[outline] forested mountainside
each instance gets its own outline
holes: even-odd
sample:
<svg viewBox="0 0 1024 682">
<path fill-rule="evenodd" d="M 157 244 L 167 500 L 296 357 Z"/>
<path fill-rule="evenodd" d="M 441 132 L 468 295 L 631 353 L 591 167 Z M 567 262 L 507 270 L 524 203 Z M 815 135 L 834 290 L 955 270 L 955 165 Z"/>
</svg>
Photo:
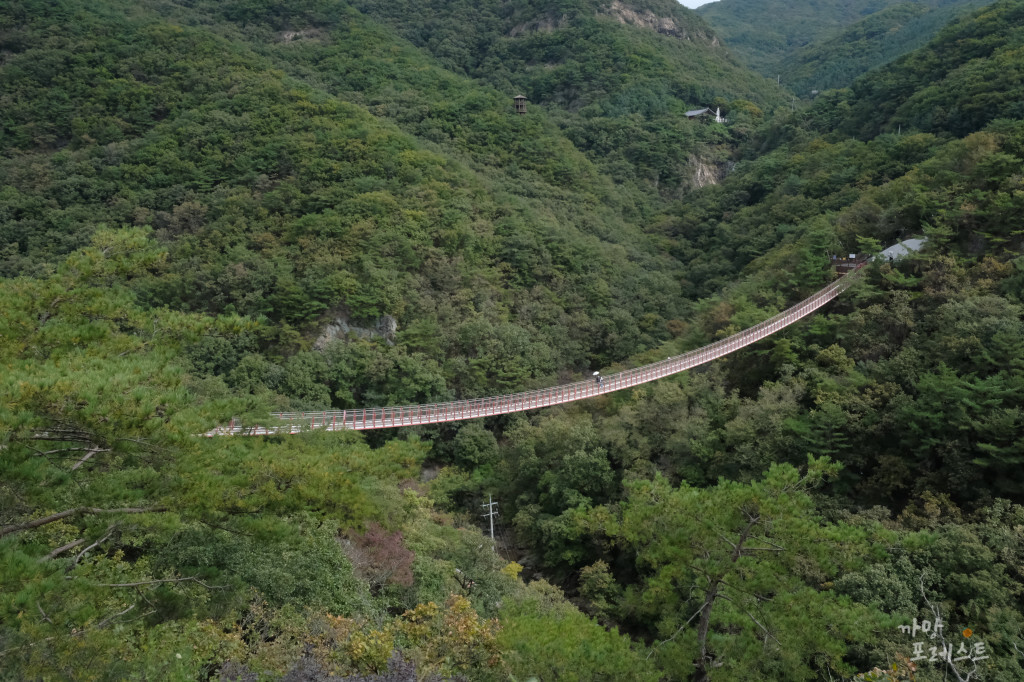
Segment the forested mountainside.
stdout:
<svg viewBox="0 0 1024 682">
<path fill-rule="evenodd" d="M 1023 214 L 1024 120 L 1018 108 L 1022 0 L 1003 0 L 954 24 L 918 51 L 798 110 L 776 109 L 781 91 L 738 66 L 698 17 L 667 3 L 429 3 L 423 6 L 331 1 L 138 2 L 61 0 L 0 8 L 0 662 L 0 679 L 781 679 L 1021 680 L 1024 642 L 1024 487 L 1018 470 L 1024 456 L 1024 261 L 1019 223 Z M 869 252 L 911 235 L 929 238 L 919 256 L 868 265 L 862 282 L 814 318 L 698 371 L 580 405 L 453 425 L 381 432 L 210 439 L 195 436 L 231 419 L 265 422 L 270 410 L 386 405 L 517 390 L 676 354 L 760 321 L 830 280 L 830 253 Z M 480 532 L 481 504 L 498 501 L 498 552 Z M 685 120 L 685 110 L 721 105 L 727 124 Z M 526 115 L 513 113 L 511 95 L 530 96 Z"/>
<path fill-rule="evenodd" d="M 811 91 L 847 86 L 854 77 L 918 47 L 931 38 L 956 15 L 989 3 L 992 0 L 886 0 L 771 2 L 756 2 L 752 0 L 720 0 L 695 10 L 708 21 L 727 46 L 755 70 L 770 77 L 778 76 L 784 85 L 804 98 Z"/>
<path fill-rule="evenodd" d="M 795 51 L 791 51 L 764 70 L 778 74 L 781 82 L 801 97 L 809 97 L 815 91 L 847 87 L 859 76 L 874 68 L 886 64 L 926 43 L 957 15 L 987 4 L 988 0 L 936 6 L 915 2 L 895 4 L 873 13 L 835 34 L 829 35 Z"/>
<path fill-rule="evenodd" d="M 536 103 L 557 103 L 572 111 L 584 110 L 583 117 L 629 113 L 649 115 L 671 110 L 689 102 L 742 97 L 762 102 L 781 97 L 769 82 L 739 67 L 701 18 L 670 0 L 646 0 L 626 4 L 617 0 L 581 0 L 511 3 L 488 0 L 481 2 L 427 0 L 423 3 L 359 0 L 355 4 L 367 15 L 393 26 L 412 43 L 425 48 L 446 67 L 483 80 L 505 91 L 520 91 Z"/>
<path fill-rule="evenodd" d="M 786 99 L 777 85 L 740 66 L 701 19 L 671 0 L 624 3 L 614 0 L 579 0 L 571 2 L 394 2 L 359 1 L 355 4 L 368 15 L 388 25 L 447 67 L 502 90 L 526 95 L 533 106 L 539 104 L 579 150 L 616 183 L 638 183 L 641 189 L 655 189 L 663 198 L 680 198 L 680 181 L 690 181 L 696 166 L 713 168 L 727 159 L 702 128 L 691 126 L 682 115 L 688 110 L 707 106 L 723 108 L 733 119 L 732 135 L 743 138 L 767 110 Z"/>
<path fill-rule="evenodd" d="M 679 263 L 664 255 L 646 225 L 665 200 L 688 192 L 700 168 L 717 169 L 733 132 L 721 127 L 693 125 L 680 114 L 702 101 L 671 98 L 671 128 L 634 113 L 594 119 L 590 145 L 571 139 L 582 123 L 567 131 L 541 106 L 524 118 L 513 115 L 510 95 L 449 71 L 342 4 L 310 3 L 277 15 L 242 4 L 155 10 L 57 5 L 13 21 L 4 73 L 7 159 L 4 165 L 5 221 L 5 274 L 45 271 L 103 224 L 151 225 L 173 252 L 164 270 L 143 288 L 148 301 L 190 309 L 266 316 L 276 324 L 243 342 L 223 343 L 212 362 L 229 373 L 246 354 L 267 344 L 303 346 L 295 331 L 320 322 L 325 314 L 369 326 L 386 315 L 397 320 L 402 341 L 386 364 L 405 363 L 428 378 L 450 357 L 447 385 L 459 395 L 472 395 L 610 361 L 665 339 L 664 322 L 686 316 Z M 742 136 L 762 110 L 745 99 L 735 109 Z M 445 390 L 409 391 L 383 389 L 394 400 L 434 399 Z M 308 406 L 346 399 L 313 391 Z M 610 22 L 628 38 L 647 39 L 647 34 Z M 601 158 L 602 169 L 577 149 Z M 648 318 L 645 332 L 633 323 Z"/>
<path fill-rule="evenodd" d="M 1024 40 L 1020 27 L 1024 21 L 1024 9 L 1013 3 L 999 3 L 982 10 L 971 17 L 955 22 L 943 30 L 930 45 L 929 50 L 912 53 L 856 81 L 852 88 L 854 98 L 841 126 L 843 131 L 866 137 L 903 127 L 928 132 L 947 132 L 960 136 L 977 130 L 997 118 L 1019 118 L 1024 116 L 1022 65 L 1019 57 Z"/>
</svg>

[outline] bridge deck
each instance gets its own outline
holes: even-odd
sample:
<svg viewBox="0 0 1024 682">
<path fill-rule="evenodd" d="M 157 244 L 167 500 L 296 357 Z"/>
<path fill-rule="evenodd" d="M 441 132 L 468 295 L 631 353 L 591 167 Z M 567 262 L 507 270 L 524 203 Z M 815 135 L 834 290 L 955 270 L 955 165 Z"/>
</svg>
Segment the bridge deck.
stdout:
<svg viewBox="0 0 1024 682">
<path fill-rule="evenodd" d="M 701 348 L 658 362 L 603 377 L 603 381 L 588 380 L 530 391 L 505 395 L 440 403 L 374 408 L 312 412 L 273 413 L 274 425 L 244 425 L 233 423 L 212 430 L 203 435 L 262 435 L 298 433 L 311 429 L 334 430 L 368 430 L 451 422 L 518 412 L 586 399 L 646 383 L 693 368 L 729 354 L 769 336 L 810 314 L 835 298 L 853 283 L 860 271 L 861 263 L 857 270 L 845 275 L 796 305 L 754 326 Z"/>
</svg>

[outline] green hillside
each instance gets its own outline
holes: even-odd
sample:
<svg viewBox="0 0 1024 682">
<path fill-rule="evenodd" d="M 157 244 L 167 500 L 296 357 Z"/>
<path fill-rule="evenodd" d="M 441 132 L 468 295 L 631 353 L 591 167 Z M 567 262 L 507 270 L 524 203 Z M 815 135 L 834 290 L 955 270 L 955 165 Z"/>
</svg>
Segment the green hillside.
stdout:
<svg viewBox="0 0 1024 682">
<path fill-rule="evenodd" d="M 0 679 L 181 680 L 944 680 L 1016 681 L 1024 677 L 1024 480 L 1024 307 L 1022 41 L 1024 0 L 1003 0 L 958 21 L 922 48 L 802 107 L 778 106 L 781 90 L 736 63 L 699 17 L 669 2 L 445 2 L 30 0 L 0 11 Z M 380 406 L 516 391 L 673 356 L 759 322 L 831 281 L 830 255 L 871 251 L 913 235 L 929 238 L 923 251 L 900 262 L 873 261 L 859 283 L 817 314 L 755 345 L 694 371 L 594 400 L 486 420 L 384 431 L 199 438 L 233 419 L 266 424 L 270 411 Z M 932 640 L 899 629 L 941 617 L 958 662 L 927 661 Z M 729 122 L 687 121 L 684 111 L 720 105 Z M 497 501 L 496 544 L 481 532 L 483 505 Z M 512 94 L 530 96 L 526 115 L 512 111 Z"/>
<path fill-rule="evenodd" d="M 503 90 L 520 91 L 538 104 L 554 103 L 574 111 L 597 105 L 607 113 L 639 113 L 648 115 L 672 107 L 675 102 L 692 103 L 719 97 L 764 100 L 780 96 L 768 83 L 737 66 L 702 19 L 671 0 L 626 3 L 601 0 L 578 0 L 570 2 L 501 3 L 493 0 L 482 2 L 380 2 L 361 0 L 356 4 L 368 15 L 395 27 L 405 38 L 426 49 L 446 67 L 486 80 Z"/>
<path fill-rule="evenodd" d="M 667 336 L 663 322 L 681 316 L 684 303 L 678 294 L 679 266 L 661 254 L 637 222 L 649 211 L 647 197 L 621 191 L 585 158 L 542 110 L 516 118 L 507 95 L 444 71 L 399 40 L 389 39 L 350 9 L 334 8 L 334 39 L 282 40 L 270 24 L 215 22 L 212 28 L 121 7 L 103 13 L 105 6 L 74 9 L 76 32 L 68 33 L 51 8 L 10 34 L 3 78 L 6 157 L 2 165 L 4 274 L 46 273 L 102 225 L 149 225 L 170 251 L 170 259 L 136 287 L 147 301 L 186 309 L 264 316 L 271 324 L 242 341 L 219 345 L 208 367 L 228 376 L 248 354 L 271 347 L 289 353 L 309 345 L 309 333 L 329 315 L 343 315 L 361 325 L 387 315 L 397 319 L 401 340 L 386 362 L 418 367 L 430 386 L 443 370 L 448 388 L 466 396 L 551 376 L 557 369 L 585 369 L 600 355 L 622 357 Z M 410 387 L 404 390 L 366 386 L 389 401 L 446 395 L 448 389 Z M 297 404 L 346 403 L 363 396 L 338 397 L 332 392 L 296 395 Z M 262 389 L 276 369 L 264 368 L 240 382 Z M 649 332 L 639 332 L 634 321 L 650 313 Z M 609 311 L 600 323 L 590 316 L 597 307 Z"/>
<path fill-rule="evenodd" d="M 769 77 L 780 76 L 783 84 L 803 97 L 811 90 L 845 86 L 855 77 L 923 44 L 956 15 L 966 9 L 986 4 L 991 0 L 924 0 L 917 2 L 886 0 L 771 2 L 755 2 L 751 0 L 722 0 L 701 6 L 696 11 L 708 21 L 727 46 L 753 68 Z"/>
<path fill-rule="evenodd" d="M 1020 52 L 1024 36 L 1020 31 L 1024 10 L 1019 3 L 998 2 L 947 27 L 923 50 L 911 54 L 858 80 L 853 87 L 854 104 L 845 118 L 843 129 L 855 134 L 872 135 L 895 128 L 912 129 L 930 132 L 947 132 L 960 136 L 978 130 L 993 120 L 1001 118 L 1019 118 L 1023 115 Z"/>
<path fill-rule="evenodd" d="M 850 3 L 838 0 L 789 2 L 746 0 L 720 0 L 700 6 L 695 11 L 710 24 L 726 44 L 754 69 L 769 75 L 766 69 L 781 57 L 804 47 L 889 6 L 898 4 L 898 0 L 856 0 Z"/>
<path fill-rule="evenodd" d="M 840 33 L 828 36 L 785 56 L 771 67 L 791 90 L 801 96 L 806 97 L 814 90 L 820 91 L 849 86 L 855 78 L 925 44 L 958 14 L 989 2 L 966 2 L 936 7 L 914 2 L 894 5 L 874 13 L 844 29 Z"/>
<path fill-rule="evenodd" d="M 1013 680 L 1023 673 L 1016 651 L 1024 618 L 1016 559 L 1023 546 L 1012 526 L 1021 515 L 1022 352 L 1023 309 L 1020 169 L 1024 166 L 1024 124 L 1014 110 L 966 135 L 937 125 L 930 133 L 885 133 L 854 140 L 841 131 L 861 104 L 855 96 L 831 92 L 806 111 L 774 119 L 725 181 L 689 197 L 663 222 L 665 233 L 698 244 L 714 235 L 721 246 L 702 263 L 721 264 L 748 249 L 760 254 L 738 280 L 699 303 L 683 338 L 636 360 L 660 358 L 752 325 L 827 280 L 823 254 L 868 249 L 916 234 L 931 240 L 923 255 L 898 264 L 878 263 L 868 268 L 867 283 L 811 321 L 702 371 L 517 427 L 500 450 L 491 489 L 514 493 L 516 529 L 551 573 L 578 584 L 592 614 L 656 641 L 655 657 L 671 677 L 684 678 L 705 647 L 714 652 L 703 664 L 722 663 L 728 669 L 708 679 L 828 679 L 821 667 L 876 672 L 858 679 L 941 679 L 955 676 L 948 666 L 918 664 L 910 677 L 911 639 L 895 626 L 934 617 L 936 605 L 947 623 L 968 624 L 996 653 L 973 670 L 982 679 Z M 1020 33 L 1020 2 L 1003 2 L 966 20 L 908 59 L 930 64 L 953 45 L 975 56 L 974 71 L 1017 68 L 1023 63 L 998 47 Z M 795 474 L 802 466 L 812 478 L 822 472 L 807 455 L 826 455 L 842 467 L 814 499 L 825 520 L 794 511 L 784 491 L 815 485 Z M 737 542 L 764 523 L 774 529 L 761 549 L 739 554 Z M 997 47 L 981 56 L 964 35 Z M 951 105 L 965 106 L 964 90 L 948 90 Z M 581 467 L 594 474 L 585 488 L 575 476 Z M 697 618 L 705 616 L 712 633 L 703 641 Z M 793 573 L 814 576 L 788 584 Z M 459 493 L 476 488 L 464 478 Z"/>
<path fill-rule="evenodd" d="M 682 116 L 685 111 L 711 105 L 735 109 L 733 134 L 740 137 L 760 120 L 761 115 L 786 99 L 776 85 L 740 66 L 701 19 L 672 0 L 625 3 L 605 0 L 566 2 L 382 2 L 359 0 L 357 7 L 423 48 L 447 68 L 485 82 L 507 94 L 522 93 L 556 123 L 575 146 L 617 183 L 627 183 L 670 199 L 681 197 L 681 180 L 694 170 L 685 161 L 695 155 L 715 161 L 722 160 L 714 145 L 723 142 L 688 124 Z"/>
</svg>

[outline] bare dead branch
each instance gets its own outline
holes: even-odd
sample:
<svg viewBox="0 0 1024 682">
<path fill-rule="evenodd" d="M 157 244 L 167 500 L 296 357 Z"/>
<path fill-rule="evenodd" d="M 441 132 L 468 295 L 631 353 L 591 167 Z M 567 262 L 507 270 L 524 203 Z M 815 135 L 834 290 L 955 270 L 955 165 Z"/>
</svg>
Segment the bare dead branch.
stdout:
<svg viewBox="0 0 1024 682">
<path fill-rule="evenodd" d="M 760 537 L 756 539 L 781 550 L 785 550 L 785 548 L 769 540 L 765 537 Z"/>
<path fill-rule="evenodd" d="M 782 646 L 781 642 L 762 624 L 745 609 L 729 597 L 720 593 L 719 597 L 731 602 L 739 608 L 754 623 L 764 632 L 766 637 L 769 637 L 775 641 L 780 646 Z"/>
<path fill-rule="evenodd" d="M 117 613 L 113 614 L 96 625 L 93 629 L 101 629 L 111 621 L 116 618 L 122 615 L 125 615 L 136 607 L 136 604 L 132 604 L 126 609 Z"/>
<path fill-rule="evenodd" d="M 48 623 L 52 624 L 52 620 L 45 613 L 39 603 L 37 603 L 37 607 L 44 621 L 48 622 Z"/>
<path fill-rule="evenodd" d="M 663 645 L 674 640 L 683 629 L 691 623 L 696 616 L 700 615 L 702 609 L 698 609 L 684 624 L 680 626 L 672 636 L 665 640 L 659 643 L 650 651 L 645 660 L 649 660 L 655 651 Z"/>
<path fill-rule="evenodd" d="M 88 452 L 72 466 L 70 470 L 73 471 L 77 470 L 79 468 L 96 454 L 102 452 L 109 452 L 109 449 L 104 449 L 97 447 Z"/>
<path fill-rule="evenodd" d="M 69 571 L 76 566 L 79 561 L 91 550 L 99 545 L 111 536 L 117 524 L 113 524 L 107 528 L 107 534 L 77 554 L 71 564 L 65 571 Z"/>
<path fill-rule="evenodd" d="M 155 607 L 152 601 L 150 601 L 146 595 L 144 590 L 143 590 L 136 586 L 135 592 L 138 596 L 150 606 Z"/>
<path fill-rule="evenodd" d="M 226 586 L 211 586 L 195 577 L 188 577 L 173 579 L 160 579 L 134 582 L 130 583 L 124 583 L 106 584 L 100 583 L 96 586 L 105 587 L 134 587 L 151 584 L 172 583 L 177 583 L 190 581 L 195 582 L 208 589 L 226 589 Z"/>
<path fill-rule="evenodd" d="M 86 633 L 102 628 L 115 618 L 125 614 L 134 609 L 136 605 L 134 604 L 123 611 L 116 613 L 105 619 L 96 625 L 91 627 L 82 628 L 69 634 L 73 638 L 82 636 Z M 43 638 L 37 641 L 0 651 L 0 658 L 10 653 L 24 649 L 29 649 L 44 643 L 59 638 L 55 635 Z M 155 613 L 155 611 L 151 611 L 141 617 Z M 47 621 L 52 623 L 47 617 Z"/>
<path fill-rule="evenodd" d="M 98 448 L 99 447 L 91 444 L 87 447 L 58 448 L 45 451 L 40 450 L 26 443 L 23 444 L 36 452 L 36 456 L 46 456 L 56 454 L 63 454 L 79 452 L 87 452 Z M 101 450 L 105 452 L 109 450 Z"/>
<path fill-rule="evenodd" d="M 728 583 L 724 579 L 720 579 L 719 582 L 729 588 L 748 595 L 755 598 L 758 602 L 765 601 L 772 601 L 772 598 L 761 595 Z"/>
<path fill-rule="evenodd" d="M 166 511 L 166 507 L 157 507 L 145 508 L 131 507 L 107 509 L 90 507 L 78 507 L 43 517 L 25 522 L 0 527 L 0 538 L 5 536 L 23 530 L 33 529 L 74 515 L 83 514 L 110 514 L 114 513 L 135 514 L 161 512 Z"/>
<path fill-rule="evenodd" d="M 957 668 L 952 661 L 946 660 L 946 672 L 951 671 L 959 682 L 969 682 L 978 669 L 977 661 L 971 660 L 974 665 L 973 669 L 966 673 L 966 678 Z M 922 573 L 919 578 L 919 586 L 922 597 L 926 605 L 932 613 L 937 622 L 941 622 L 941 614 L 939 608 L 931 603 L 926 594 L 923 580 L 925 575 Z M 938 632 L 943 651 L 951 649 L 947 644 L 945 638 L 945 628 L 935 628 Z"/>
<path fill-rule="evenodd" d="M 92 444 L 94 440 L 93 434 L 84 431 L 69 429 L 51 429 L 44 432 L 40 432 L 32 434 L 30 439 L 34 441 L 87 443 Z"/>
<path fill-rule="evenodd" d="M 142 613 L 130 619 L 122 621 L 124 623 L 128 623 L 137 621 L 157 613 L 157 609 L 153 609 Z"/>
<path fill-rule="evenodd" d="M 86 538 L 79 539 L 57 548 L 45 556 L 40 559 L 41 562 L 55 558 L 64 552 L 80 545 L 86 542 Z"/>
<path fill-rule="evenodd" d="M 739 551 L 741 556 L 743 552 L 754 551 L 762 551 L 781 552 L 786 550 L 764 538 L 749 538 L 749 540 L 758 540 L 773 546 L 769 547 L 754 547 L 744 546 L 740 551 L 736 544 L 729 540 L 725 534 L 719 532 L 719 537 L 722 539 L 732 547 L 734 551 Z"/>
<path fill-rule="evenodd" d="M 33 647 L 51 640 L 56 639 L 56 636 L 50 636 L 34 642 L 24 645 L 14 647 L 0 651 L 0 657 L 4 656 L 15 651 L 19 651 L 19 650 Z"/>
<path fill-rule="evenodd" d="M 60 452 L 60 450 L 43 451 L 30 445 L 26 444 L 28 448 L 34 451 L 34 456 L 39 457 L 46 459 L 52 466 L 56 467 L 59 465 L 51 457 L 52 454 L 56 452 Z"/>
</svg>

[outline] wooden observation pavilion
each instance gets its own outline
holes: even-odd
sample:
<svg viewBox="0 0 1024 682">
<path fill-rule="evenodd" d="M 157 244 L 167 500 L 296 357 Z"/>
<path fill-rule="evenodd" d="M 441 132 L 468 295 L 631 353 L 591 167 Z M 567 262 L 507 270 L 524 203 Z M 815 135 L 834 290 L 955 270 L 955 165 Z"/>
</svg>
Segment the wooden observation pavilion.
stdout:
<svg viewBox="0 0 1024 682">
<path fill-rule="evenodd" d="M 519 94 L 514 97 L 514 102 L 515 112 L 521 115 L 526 113 L 526 106 L 527 98 L 523 95 Z"/>
</svg>

